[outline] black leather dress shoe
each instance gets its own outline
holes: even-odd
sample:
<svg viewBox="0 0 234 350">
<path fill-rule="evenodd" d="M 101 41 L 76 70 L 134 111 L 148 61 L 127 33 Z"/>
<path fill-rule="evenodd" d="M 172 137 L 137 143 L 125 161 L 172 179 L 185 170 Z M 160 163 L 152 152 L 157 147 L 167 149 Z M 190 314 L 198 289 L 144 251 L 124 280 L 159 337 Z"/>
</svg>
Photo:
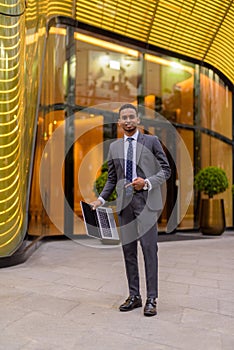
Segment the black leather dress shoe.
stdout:
<svg viewBox="0 0 234 350">
<path fill-rule="evenodd" d="M 146 303 L 144 309 L 144 315 L 147 316 L 153 316 L 157 315 L 157 304 L 155 298 L 147 298 Z"/>
<path fill-rule="evenodd" d="M 142 301 L 141 296 L 129 296 L 126 300 L 121 306 L 120 304 L 119 310 L 122 311 L 130 311 L 134 309 L 142 306 Z"/>
</svg>

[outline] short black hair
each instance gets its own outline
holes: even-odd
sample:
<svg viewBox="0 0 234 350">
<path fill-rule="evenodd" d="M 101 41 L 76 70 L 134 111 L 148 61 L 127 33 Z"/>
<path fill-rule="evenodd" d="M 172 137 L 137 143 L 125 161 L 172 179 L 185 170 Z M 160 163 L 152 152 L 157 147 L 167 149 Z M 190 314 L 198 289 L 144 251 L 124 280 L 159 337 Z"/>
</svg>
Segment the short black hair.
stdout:
<svg viewBox="0 0 234 350">
<path fill-rule="evenodd" d="M 138 115 L 138 111 L 137 107 L 132 104 L 128 103 L 127 103 L 123 105 L 122 105 L 119 110 L 119 116 L 122 110 L 130 108 L 135 110 L 137 115 Z"/>
</svg>

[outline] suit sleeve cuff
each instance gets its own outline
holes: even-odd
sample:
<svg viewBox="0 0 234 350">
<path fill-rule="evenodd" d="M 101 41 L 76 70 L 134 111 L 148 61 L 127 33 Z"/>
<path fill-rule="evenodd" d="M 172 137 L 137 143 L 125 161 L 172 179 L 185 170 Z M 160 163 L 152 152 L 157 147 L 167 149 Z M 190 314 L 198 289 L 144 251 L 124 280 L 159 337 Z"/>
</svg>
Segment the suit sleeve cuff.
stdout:
<svg viewBox="0 0 234 350">
<path fill-rule="evenodd" d="M 105 200 L 100 196 L 99 195 L 98 200 L 100 200 L 103 206 L 105 204 Z"/>
<path fill-rule="evenodd" d="M 145 179 L 145 187 L 144 185 L 143 190 L 148 190 L 149 192 L 152 188 L 152 185 L 150 181 L 147 179 Z"/>
</svg>

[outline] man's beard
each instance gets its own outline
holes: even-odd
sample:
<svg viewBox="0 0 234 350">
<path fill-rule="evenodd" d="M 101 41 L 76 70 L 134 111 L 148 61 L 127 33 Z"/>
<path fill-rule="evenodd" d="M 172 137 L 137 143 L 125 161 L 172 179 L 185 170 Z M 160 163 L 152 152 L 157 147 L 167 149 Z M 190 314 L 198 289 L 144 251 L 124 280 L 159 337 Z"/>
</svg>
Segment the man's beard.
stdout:
<svg viewBox="0 0 234 350">
<path fill-rule="evenodd" d="M 130 132 L 135 131 L 137 129 L 137 125 L 132 124 L 134 125 L 129 124 L 131 125 L 128 126 L 124 125 L 123 129 L 125 130 L 123 131 Z"/>
</svg>

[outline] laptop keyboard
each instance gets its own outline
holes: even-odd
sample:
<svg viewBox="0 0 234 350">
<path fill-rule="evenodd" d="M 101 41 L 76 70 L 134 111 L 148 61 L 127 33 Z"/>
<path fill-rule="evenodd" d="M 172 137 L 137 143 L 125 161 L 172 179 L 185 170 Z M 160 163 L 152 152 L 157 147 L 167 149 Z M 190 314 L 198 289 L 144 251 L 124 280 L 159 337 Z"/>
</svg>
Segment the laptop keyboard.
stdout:
<svg viewBox="0 0 234 350">
<path fill-rule="evenodd" d="M 104 236 L 107 237 L 112 237 L 111 229 L 110 227 L 107 213 L 104 211 L 99 210 L 99 216 L 101 223 L 102 231 Z"/>
</svg>

